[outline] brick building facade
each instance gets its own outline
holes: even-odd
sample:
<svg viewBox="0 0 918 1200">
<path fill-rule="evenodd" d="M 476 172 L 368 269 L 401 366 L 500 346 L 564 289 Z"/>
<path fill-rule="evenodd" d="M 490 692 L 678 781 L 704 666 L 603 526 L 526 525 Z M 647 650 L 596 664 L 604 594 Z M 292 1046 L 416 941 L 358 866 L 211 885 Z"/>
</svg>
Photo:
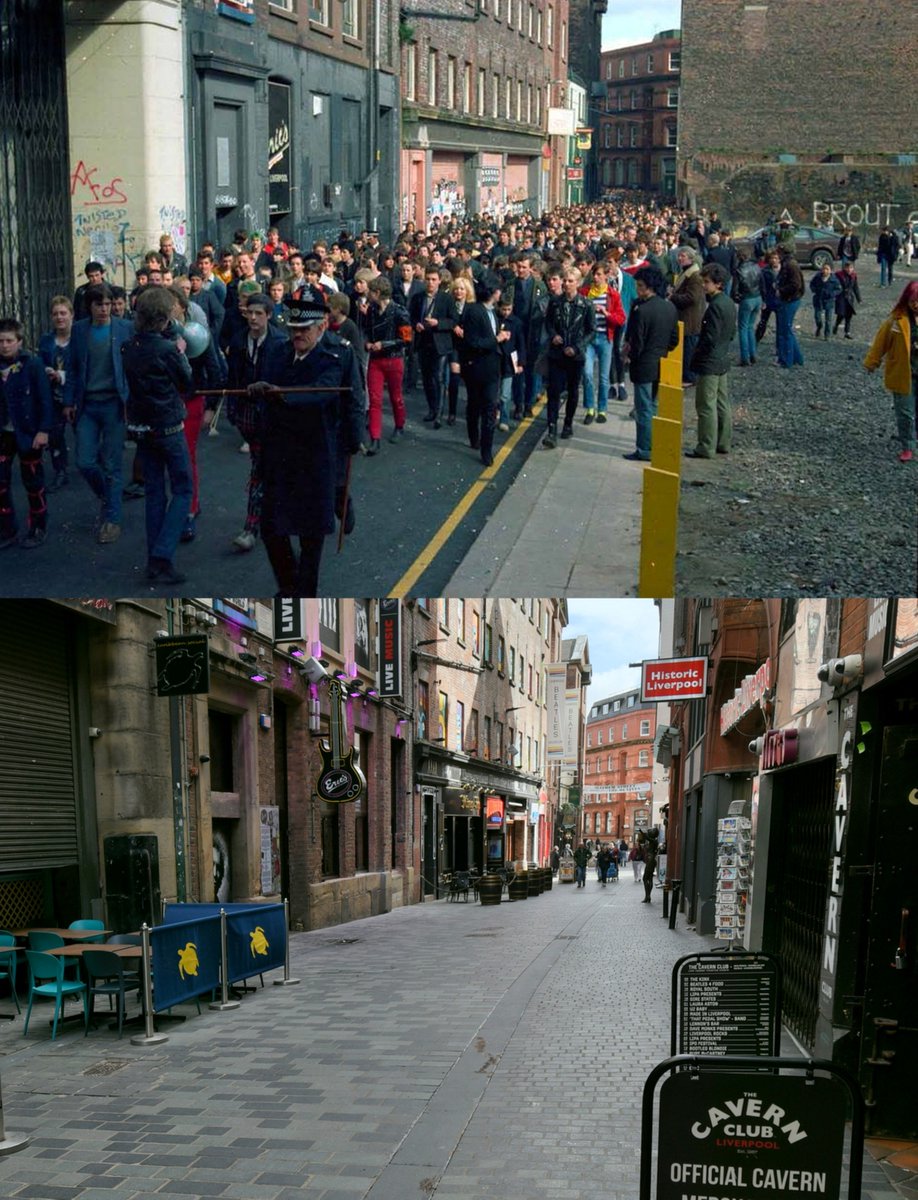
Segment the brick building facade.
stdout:
<svg viewBox="0 0 918 1200">
<path fill-rule="evenodd" d="M 600 700 L 592 705 L 587 718 L 583 802 L 583 836 L 602 841 L 611 840 L 633 842 L 639 829 L 651 829 L 652 821 L 653 747 L 656 730 L 656 704 L 641 703 L 639 690 L 631 690 Z"/>
<path fill-rule="evenodd" d="M 439 895 L 442 872 L 547 860 L 558 799 L 558 771 L 546 761 L 546 667 L 559 657 L 567 606 L 557 600 L 493 600 L 441 598 L 406 603 L 406 633 L 411 642 L 411 691 L 414 711 L 415 779 L 422 809 L 423 888 L 426 895 Z"/>
<path fill-rule="evenodd" d="M 915 92 L 913 55 L 891 50 L 890 32 L 901 26 L 902 10 L 893 0 L 879 0 L 867 7 L 855 0 L 832 5 L 777 0 L 753 5 L 737 0 L 685 0 L 682 7 L 683 63 L 679 118 L 678 196 L 687 206 L 715 208 L 735 228 L 755 228 L 775 209 L 804 224 L 854 224 L 863 239 L 885 222 L 900 226 L 917 206 L 914 134 L 908 120 L 897 120 L 892 114 L 906 111 Z M 856 37 L 857 88 L 850 85 L 851 44 L 839 31 L 849 31 Z"/>
<path fill-rule="evenodd" d="M 557 103 L 567 75 L 569 34 L 568 0 L 431 0 L 422 11 L 442 11 L 442 18 L 412 17 L 409 5 L 400 26 L 402 127 L 400 222 L 413 221 L 421 229 L 435 216 L 448 219 L 485 211 L 498 216 L 515 208 L 536 211 L 551 202 L 545 132 L 548 106 Z"/>
<path fill-rule="evenodd" d="M 603 52 L 600 61 L 600 79 L 605 91 L 605 112 L 601 115 L 598 135 L 599 185 L 602 190 L 630 188 L 669 196 L 675 194 L 677 129 L 680 85 L 681 39 L 678 30 L 660 32 L 650 42 Z"/>
</svg>

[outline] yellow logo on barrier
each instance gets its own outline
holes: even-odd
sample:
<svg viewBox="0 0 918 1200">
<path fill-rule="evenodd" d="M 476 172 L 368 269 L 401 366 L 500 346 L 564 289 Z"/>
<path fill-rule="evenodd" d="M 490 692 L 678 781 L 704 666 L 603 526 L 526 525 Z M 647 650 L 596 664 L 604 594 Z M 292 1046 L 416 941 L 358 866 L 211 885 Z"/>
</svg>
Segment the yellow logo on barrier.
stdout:
<svg viewBox="0 0 918 1200">
<path fill-rule="evenodd" d="M 199 961 L 196 951 L 196 945 L 188 941 L 183 949 L 178 950 L 179 966 L 180 976 L 184 979 L 186 975 L 198 975 Z"/>
<path fill-rule="evenodd" d="M 266 938 L 262 927 L 258 926 L 251 932 L 250 939 L 251 950 L 253 958 L 257 954 L 267 956 L 269 944 Z"/>
</svg>

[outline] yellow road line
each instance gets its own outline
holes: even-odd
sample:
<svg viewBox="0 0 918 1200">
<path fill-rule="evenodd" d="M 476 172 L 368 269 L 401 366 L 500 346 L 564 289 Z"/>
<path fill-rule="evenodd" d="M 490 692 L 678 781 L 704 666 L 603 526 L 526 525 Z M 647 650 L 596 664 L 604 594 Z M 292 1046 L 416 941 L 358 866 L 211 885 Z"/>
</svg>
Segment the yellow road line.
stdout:
<svg viewBox="0 0 918 1200">
<path fill-rule="evenodd" d="M 405 573 L 391 589 L 390 594 L 393 598 L 405 598 L 422 574 L 427 570 L 473 505 L 496 475 L 502 466 L 531 425 L 523 420 L 498 451 L 491 466 L 484 469 Z M 546 404 L 545 400 L 540 400 L 533 407 L 533 419 L 537 419 Z"/>
</svg>

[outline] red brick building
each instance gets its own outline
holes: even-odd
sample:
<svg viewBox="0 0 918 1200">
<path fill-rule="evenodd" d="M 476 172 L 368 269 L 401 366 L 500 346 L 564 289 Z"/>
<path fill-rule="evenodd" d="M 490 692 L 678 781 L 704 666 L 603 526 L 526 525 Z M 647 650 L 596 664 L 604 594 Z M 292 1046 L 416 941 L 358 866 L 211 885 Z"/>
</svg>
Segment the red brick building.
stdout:
<svg viewBox="0 0 918 1200">
<path fill-rule="evenodd" d="M 551 203 L 547 129 L 547 108 L 560 104 L 567 85 L 569 35 L 568 0 L 432 0 L 404 8 L 400 26 L 402 129 L 400 221 L 425 227 L 434 216 L 448 219 L 485 211 L 500 216 L 516 207 L 537 211 Z M 442 16 L 411 16 L 412 6 L 426 13 L 442 11 Z"/>
<path fill-rule="evenodd" d="M 602 841 L 623 839 L 631 843 L 639 829 L 651 828 L 654 735 L 656 731 L 656 704 L 641 703 L 639 690 L 631 690 L 604 699 L 592 705 L 587 718 L 583 799 L 583 836 Z"/>
<path fill-rule="evenodd" d="M 681 31 L 672 30 L 658 33 L 650 42 L 603 52 L 600 61 L 600 79 L 605 88 L 605 112 L 600 119 L 598 148 L 599 160 L 599 183 L 601 190 L 628 188 L 668 195 L 675 195 L 676 175 L 677 117 L 679 102 L 681 55 Z"/>
</svg>

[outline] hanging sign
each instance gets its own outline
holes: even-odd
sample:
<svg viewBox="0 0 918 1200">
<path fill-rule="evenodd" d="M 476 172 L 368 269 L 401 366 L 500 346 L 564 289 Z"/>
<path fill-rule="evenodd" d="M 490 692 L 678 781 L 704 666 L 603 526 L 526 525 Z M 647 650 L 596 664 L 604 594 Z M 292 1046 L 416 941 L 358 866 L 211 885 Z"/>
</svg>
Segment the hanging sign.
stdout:
<svg viewBox="0 0 918 1200">
<path fill-rule="evenodd" d="M 290 112 L 291 106 L 289 85 L 268 81 L 268 116 L 270 132 L 268 146 L 269 212 L 273 214 L 289 212 L 291 207 L 291 184 L 290 180 L 291 158 Z"/>
<path fill-rule="evenodd" d="M 641 702 L 672 701 L 701 698 L 706 696 L 706 677 L 708 661 L 706 657 L 686 657 L 664 660 L 643 660 L 641 671 Z"/>
<path fill-rule="evenodd" d="M 380 696 L 385 698 L 402 697 L 401 640 L 401 608 L 399 599 L 386 598 L 379 601 L 379 645 L 378 649 L 379 671 L 378 685 Z"/>
<path fill-rule="evenodd" d="M 321 799 L 333 803 L 354 802 L 366 792 L 366 781 L 362 772 L 353 759 L 354 749 L 346 742 L 346 726 L 344 721 L 341 684 L 337 679 L 331 678 L 327 681 L 330 709 L 330 738 L 318 743 L 324 766 L 316 783 L 316 792 Z"/>
<path fill-rule="evenodd" d="M 158 638 L 154 644 L 157 695 L 163 697 L 205 693 L 209 692 L 209 666 L 208 637 L 202 634 Z"/>
<path fill-rule="evenodd" d="M 682 1071 L 667 1078 L 660 1088 L 657 1184 L 656 1200 L 686 1200 L 686 1196 L 775 1200 L 813 1195 L 823 1200 L 839 1200 L 846 1115 L 845 1091 L 833 1081 L 820 1076 L 765 1075 L 761 1072 L 705 1072 L 698 1074 Z"/>
</svg>

